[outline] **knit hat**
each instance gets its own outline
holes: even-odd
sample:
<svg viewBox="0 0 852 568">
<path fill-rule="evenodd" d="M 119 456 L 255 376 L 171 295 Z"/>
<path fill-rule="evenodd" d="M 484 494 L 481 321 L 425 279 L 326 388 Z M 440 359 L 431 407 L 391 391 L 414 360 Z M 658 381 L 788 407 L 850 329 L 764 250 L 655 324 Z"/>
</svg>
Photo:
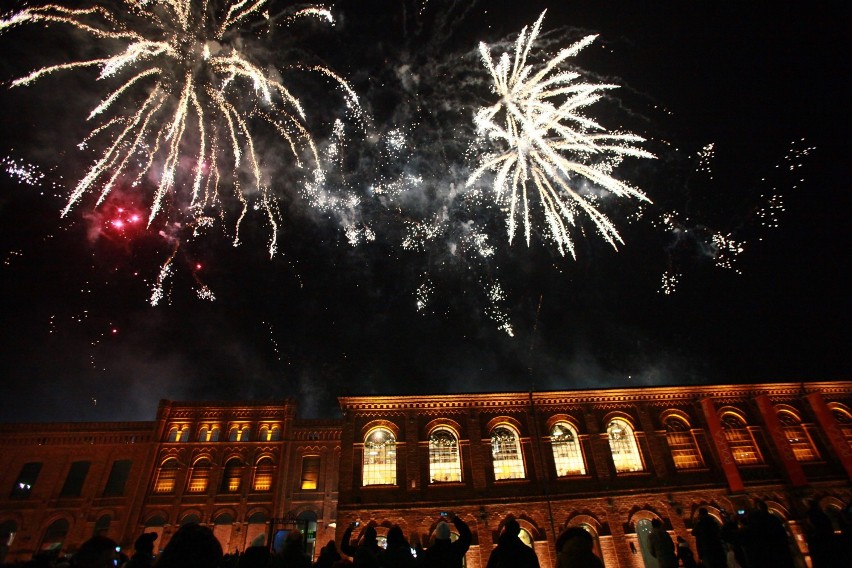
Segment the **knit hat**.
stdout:
<svg viewBox="0 0 852 568">
<path fill-rule="evenodd" d="M 447 523 L 442 521 L 437 526 L 435 532 L 436 539 L 443 540 L 448 540 L 450 537 L 450 528 Z"/>
</svg>

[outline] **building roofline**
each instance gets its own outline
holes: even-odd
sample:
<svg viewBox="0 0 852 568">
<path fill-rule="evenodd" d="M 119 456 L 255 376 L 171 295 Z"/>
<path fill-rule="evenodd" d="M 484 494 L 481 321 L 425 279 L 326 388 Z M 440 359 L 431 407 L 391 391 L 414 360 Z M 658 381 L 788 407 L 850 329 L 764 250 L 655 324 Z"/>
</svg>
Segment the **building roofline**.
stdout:
<svg viewBox="0 0 852 568">
<path fill-rule="evenodd" d="M 447 408 L 484 407 L 522 402 L 526 404 L 531 399 L 538 404 L 618 403 L 621 399 L 629 403 L 662 401 L 675 402 L 693 402 L 702 398 L 733 399 L 761 393 L 777 397 L 800 396 L 816 392 L 846 396 L 852 394 L 852 381 L 801 381 L 797 382 L 713 385 L 681 385 L 646 387 L 629 387 L 539 391 L 491 392 L 478 392 L 443 394 L 403 395 L 370 395 L 337 397 L 342 409 L 401 409 L 411 407 L 443 407 Z"/>
</svg>

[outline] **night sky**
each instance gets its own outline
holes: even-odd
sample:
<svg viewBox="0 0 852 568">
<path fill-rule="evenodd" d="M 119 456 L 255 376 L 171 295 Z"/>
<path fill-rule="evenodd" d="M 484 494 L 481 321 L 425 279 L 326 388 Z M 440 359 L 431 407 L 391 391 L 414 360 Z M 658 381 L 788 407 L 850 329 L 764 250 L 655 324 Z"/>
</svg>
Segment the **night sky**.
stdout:
<svg viewBox="0 0 852 568">
<path fill-rule="evenodd" d="M 246 44 L 265 57 L 323 62 L 349 81 L 371 119 L 367 130 L 349 141 L 343 178 L 347 190 L 362 195 L 357 226 L 370 228 L 376 239 L 350 243 L 340 216 L 313 208 L 300 192 L 300 177 L 274 140 L 262 140 L 281 214 L 278 254 L 268 258 L 269 225 L 254 211 L 245 219 L 240 247 L 232 247 L 233 228 L 224 224 L 195 239 L 182 238 L 162 303 L 149 305 L 153 283 L 177 241 L 159 234 L 181 212 L 177 201 L 154 224 L 117 231 L 107 225 L 121 207 L 143 211 L 150 203 L 150 188 L 137 192 L 135 202 L 119 192 L 98 207 L 89 199 L 61 218 L 67 197 L 99 149 L 78 150 L 88 112 L 107 92 L 91 72 L 70 72 L 9 90 L 8 83 L 38 67 L 74 56 L 96 57 L 104 46 L 58 25 L 21 27 L 0 34 L 0 159 L 0 317 L 0 421 L 152 420 L 158 400 L 298 400 L 302 417 L 334 417 L 339 395 L 447 393 L 851 379 L 849 171 L 848 13 L 809 2 L 763 3 L 580 1 L 477 2 L 347 0 L 329 4 L 337 24 L 247 37 Z M 528 248 L 521 234 L 508 244 L 505 221 L 494 206 L 447 196 L 462 187 L 472 166 L 469 147 L 474 109 L 488 103 L 488 79 L 475 50 L 483 40 L 498 54 L 547 7 L 543 38 L 551 52 L 593 32 L 599 39 L 571 61 L 587 80 L 622 86 L 586 112 L 603 125 L 641 134 L 657 160 L 626 159 L 614 175 L 641 188 L 654 203 L 638 210 L 635 201 L 605 200 L 602 205 L 626 242 L 614 251 L 587 222 L 575 231 L 578 258 L 564 257 L 536 231 Z M 327 83 L 301 76 L 292 83 L 318 144 L 326 143 L 343 104 Z M 413 249 L 402 245 L 412 221 L 426 225 L 447 208 L 449 220 L 440 235 Z M 471 222 L 485 232 L 496 253 L 486 260 L 461 243 Z M 378 199 L 370 186 L 406 174 L 421 178 L 392 198 Z M 728 235 L 744 249 L 733 256 L 712 247 L 712 234 Z M 379 147 L 393 131 L 403 132 L 406 147 L 396 155 Z M 44 176 L 28 184 L 11 171 L 21 163 Z M 677 274 L 675 292 L 662 293 L 663 275 Z M 486 291 L 498 281 L 505 296 L 493 303 Z M 417 309 L 417 288 L 431 290 L 425 308 Z M 216 297 L 209 302 L 196 294 L 205 285 Z M 273 14 L 289 4 L 272 1 Z"/>
</svg>

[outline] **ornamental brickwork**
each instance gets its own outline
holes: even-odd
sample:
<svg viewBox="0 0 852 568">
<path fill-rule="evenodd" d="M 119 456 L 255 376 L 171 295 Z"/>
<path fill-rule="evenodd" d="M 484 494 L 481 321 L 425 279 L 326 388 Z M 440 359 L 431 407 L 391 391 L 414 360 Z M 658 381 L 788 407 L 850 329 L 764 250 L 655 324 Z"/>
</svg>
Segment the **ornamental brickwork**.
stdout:
<svg viewBox="0 0 852 568">
<path fill-rule="evenodd" d="M 842 510 L 852 499 L 852 382 L 812 382 L 789 384 L 730 385 L 442 395 L 340 397 L 341 420 L 300 420 L 295 402 L 162 402 L 152 422 L 0 424 L 0 538 L 10 543 L 5 561 L 25 560 L 43 549 L 72 552 L 95 533 L 111 537 L 132 553 L 132 542 L 143 532 L 158 532 L 157 547 L 163 548 L 179 525 L 194 521 L 210 527 L 228 553 L 256 544 L 274 547 L 282 532 L 296 528 L 305 532 L 314 558 L 329 539 L 339 539 L 351 521 L 361 520 L 359 531 L 374 525 L 381 539 L 397 523 L 414 545 L 426 547 L 443 511 L 452 511 L 470 525 L 474 539 L 466 560 L 468 568 L 483 568 L 507 519 L 516 518 L 544 567 L 555 567 L 555 539 L 567 526 L 582 526 L 594 536 L 596 549 L 607 567 L 646 567 L 649 521 L 659 518 L 672 536 L 683 536 L 695 550 L 690 530 L 702 506 L 720 521 L 762 498 L 788 526 L 792 546 L 807 560 L 807 549 L 800 520 L 812 498 L 839 524 Z"/>
</svg>

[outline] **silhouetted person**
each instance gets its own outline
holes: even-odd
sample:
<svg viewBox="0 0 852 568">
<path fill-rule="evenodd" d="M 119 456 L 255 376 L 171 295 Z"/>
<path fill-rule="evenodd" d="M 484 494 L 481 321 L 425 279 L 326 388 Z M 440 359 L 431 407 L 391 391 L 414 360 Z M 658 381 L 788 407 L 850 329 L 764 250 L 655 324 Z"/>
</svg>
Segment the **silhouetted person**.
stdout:
<svg viewBox="0 0 852 568">
<path fill-rule="evenodd" d="M 684 568 L 696 568 L 697 565 L 692 551 L 687 541 L 683 537 L 677 536 L 677 558 Z"/>
<path fill-rule="evenodd" d="M 700 508 L 698 518 L 691 532 L 696 539 L 698 555 L 701 562 L 708 568 L 723 568 L 727 565 L 725 552 L 721 537 L 720 526 L 709 514 L 706 508 Z"/>
<path fill-rule="evenodd" d="M 794 564 L 787 534 L 782 522 L 775 516 L 769 512 L 767 505 L 763 500 L 756 500 L 756 509 L 749 515 L 748 524 L 744 538 L 747 560 L 750 568 L 794 568 Z"/>
<path fill-rule="evenodd" d="M 381 550 L 378 544 L 376 529 L 372 526 L 368 526 L 364 531 L 360 541 L 355 547 L 350 542 L 352 532 L 357 525 L 353 522 L 345 531 L 342 539 L 341 548 L 344 553 L 353 558 L 353 565 L 359 568 L 379 568 L 378 557 Z"/>
<path fill-rule="evenodd" d="M 726 552 L 727 564 L 728 568 L 744 567 L 748 567 L 747 557 L 743 543 L 744 535 L 744 530 L 741 519 L 733 519 L 729 518 L 721 528 L 721 536 Z"/>
<path fill-rule="evenodd" d="M 217 568 L 223 557 L 222 547 L 209 528 L 201 526 L 195 523 L 190 523 L 180 527 L 174 534 L 169 542 L 154 563 L 154 568 Z"/>
<path fill-rule="evenodd" d="M 677 568 L 677 559 L 674 544 L 668 532 L 664 529 L 660 520 L 656 518 L 652 520 L 652 529 L 650 535 L 650 550 L 651 554 L 657 561 L 659 568 Z"/>
<path fill-rule="evenodd" d="M 397 524 L 389 529 L 386 538 L 386 549 L 379 554 L 379 563 L 382 568 L 414 568 L 416 565 L 416 560 L 412 554 L 410 545 L 405 538 L 402 530 Z"/>
<path fill-rule="evenodd" d="M 299 530 L 293 530 L 286 535 L 284 546 L 281 552 L 280 557 L 282 563 L 285 568 L 311 568 L 311 563 L 310 558 L 304 549 L 303 533 Z"/>
<path fill-rule="evenodd" d="M 499 538 L 497 547 L 492 550 L 486 568 L 539 568 L 539 561 L 535 552 L 519 538 L 520 526 L 516 519 L 512 518 L 507 521 Z"/>
<path fill-rule="evenodd" d="M 845 562 L 849 562 L 842 555 L 838 545 L 840 540 L 835 537 L 833 524 L 827 514 L 821 509 L 817 500 L 811 500 L 807 513 L 806 538 L 812 562 L 812 568 L 843 568 Z"/>
<path fill-rule="evenodd" d="M 472 538 L 471 532 L 467 524 L 451 512 L 448 517 L 458 531 L 459 537 L 455 542 L 451 542 L 450 536 L 451 532 L 449 525 L 444 521 L 439 522 L 434 532 L 435 540 L 418 558 L 418 564 L 426 568 L 462 568 L 464 557 L 470 546 Z"/>
<path fill-rule="evenodd" d="M 124 568 L 151 568 L 154 561 L 154 542 L 158 537 L 157 533 L 149 532 L 139 536 L 134 543 L 134 555 L 124 564 Z"/>
<path fill-rule="evenodd" d="M 270 558 L 270 550 L 265 546 L 254 545 L 247 548 L 245 550 L 239 559 L 238 566 L 240 568 L 265 568 L 268 566 Z"/>
<path fill-rule="evenodd" d="M 116 549 L 117 545 L 115 541 L 103 536 L 94 536 L 83 543 L 80 548 L 73 557 L 72 564 L 75 568 L 115 568 L 115 562 L 118 558 Z"/>
<path fill-rule="evenodd" d="M 331 540 L 321 549 L 316 563 L 314 564 L 315 568 L 332 568 L 335 562 L 341 561 L 341 556 L 337 549 L 335 541 Z"/>
<path fill-rule="evenodd" d="M 594 543 L 591 533 L 580 527 L 572 527 L 567 529 L 558 537 L 556 545 L 558 568 L 605 568 L 602 561 L 594 552 Z"/>
</svg>

